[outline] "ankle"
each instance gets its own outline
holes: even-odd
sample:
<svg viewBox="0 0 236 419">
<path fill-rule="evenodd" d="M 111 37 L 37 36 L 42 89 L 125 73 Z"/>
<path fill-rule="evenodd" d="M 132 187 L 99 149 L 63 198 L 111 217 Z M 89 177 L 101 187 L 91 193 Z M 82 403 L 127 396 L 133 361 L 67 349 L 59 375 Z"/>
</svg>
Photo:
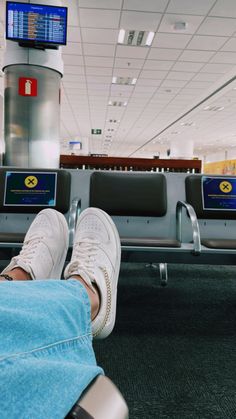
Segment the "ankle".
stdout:
<svg viewBox="0 0 236 419">
<path fill-rule="evenodd" d="M 21 268 L 18 267 L 13 269 L 6 272 L 4 273 L 14 280 L 30 280 L 32 279 L 29 273 L 28 273 L 24 270 Z"/>
<path fill-rule="evenodd" d="M 85 282 L 81 276 L 77 275 L 73 275 L 70 279 L 75 279 L 82 283 L 87 291 L 90 302 L 91 308 L 91 320 L 94 320 L 98 313 L 100 308 L 100 294 L 96 285 L 97 284 L 92 284 L 94 285 L 90 286 Z"/>
</svg>

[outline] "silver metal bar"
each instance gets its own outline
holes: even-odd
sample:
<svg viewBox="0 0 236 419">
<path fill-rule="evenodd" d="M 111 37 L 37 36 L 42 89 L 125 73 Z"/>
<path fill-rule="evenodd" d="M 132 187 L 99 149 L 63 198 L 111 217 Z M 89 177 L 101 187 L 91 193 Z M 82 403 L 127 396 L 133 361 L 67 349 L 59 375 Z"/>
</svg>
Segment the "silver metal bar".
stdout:
<svg viewBox="0 0 236 419">
<path fill-rule="evenodd" d="M 195 255 L 199 255 L 201 251 L 201 246 L 200 233 L 199 226 L 196 214 L 192 206 L 186 202 L 184 201 L 178 201 L 176 207 L 176 239 L 180 241 L 182 244 L 182 209 L 185 208 L 189 216 L 191 222 L 193 241 L 193 252 Z"/>
<path fill-rule="evenodd" d="M 68 225 L 69 229 L 69 246 L 72 246 L 73 244 L 76 227 L 78 217 L 80 213 L 81 209 L 81 200 L 77 197 L 72 200 L 69 211 Z"/>
</svg>

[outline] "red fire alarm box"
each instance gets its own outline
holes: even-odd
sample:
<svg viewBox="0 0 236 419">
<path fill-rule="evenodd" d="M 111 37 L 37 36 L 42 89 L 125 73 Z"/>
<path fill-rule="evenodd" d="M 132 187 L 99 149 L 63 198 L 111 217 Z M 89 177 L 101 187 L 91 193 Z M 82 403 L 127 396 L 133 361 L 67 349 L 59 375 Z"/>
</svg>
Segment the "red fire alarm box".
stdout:
<svg viewBox="0 0 236 419">
<path fill-rule="evenodd" d="M 33 78 L 24 77 L 20 77 L 19 80 L 18 91 L 19 95 L 26 96 L 37 96 L 37 79 Z"/>
</svg>

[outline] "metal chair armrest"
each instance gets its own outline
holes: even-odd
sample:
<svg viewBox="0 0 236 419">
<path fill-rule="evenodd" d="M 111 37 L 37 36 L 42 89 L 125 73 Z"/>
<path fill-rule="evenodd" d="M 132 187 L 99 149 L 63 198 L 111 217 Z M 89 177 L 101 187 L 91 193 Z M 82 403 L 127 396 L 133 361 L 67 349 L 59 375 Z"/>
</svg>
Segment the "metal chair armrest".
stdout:
<svg viewBox="0 0 236 419">
<path fill-rule="evenodd" d="M 190 219 L 191 223 L 192 230 L 193 244 L 193 253 L 198 256 L 201 252 L 201 246 L 200 233 L 199 226 L 196 214 L 194 209 L 191 205 L 184 201 L 178 201 L 176 207 L 176 237 L 181 243 L 182 241 L 182 209 L 185 208 Z"/>
<path fill-rule="evenodd" d="M 81 199 L 80 199 L 76 197 L 72 200 L 69 211 L 68 225 L 69 229 L 69 246 L 72 246 L 73 244 L 76 227 L 78 217 L 81 211 Z"/>
</svg>

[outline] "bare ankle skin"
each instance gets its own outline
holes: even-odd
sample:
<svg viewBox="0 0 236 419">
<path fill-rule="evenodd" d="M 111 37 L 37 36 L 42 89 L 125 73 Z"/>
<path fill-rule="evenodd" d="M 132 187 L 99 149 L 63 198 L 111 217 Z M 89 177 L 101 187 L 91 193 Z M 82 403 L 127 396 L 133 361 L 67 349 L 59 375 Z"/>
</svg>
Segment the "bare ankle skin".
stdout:
<svg viewBox="0 0 236 419">
<path fill-rule="evenodd" d="M 32 279 L 30 275 L 31 274 L 29 274 L 21 268 L 18 268 L 18 267 L 4 273 L 7 275 L 8 275 L 15 280 L 21 281 L 30 280 Z M 3 280 L 5 279 L 0 277 L 1 282 Z"/>
<path fill-rule="evenodd" d="M 100 305 L 100 298 L 98 290 L 94 287 L 91 289 L 82 278 L 78 275 L 72 275 L 74 276 L 69 279 L 76 279 L 80 281 L 84 286 L 85 287 L 88 294 L 91 306 L 91 320 L 95 320 L 94 319 L 97 315 L 99 311 Z"/>
</svg>

